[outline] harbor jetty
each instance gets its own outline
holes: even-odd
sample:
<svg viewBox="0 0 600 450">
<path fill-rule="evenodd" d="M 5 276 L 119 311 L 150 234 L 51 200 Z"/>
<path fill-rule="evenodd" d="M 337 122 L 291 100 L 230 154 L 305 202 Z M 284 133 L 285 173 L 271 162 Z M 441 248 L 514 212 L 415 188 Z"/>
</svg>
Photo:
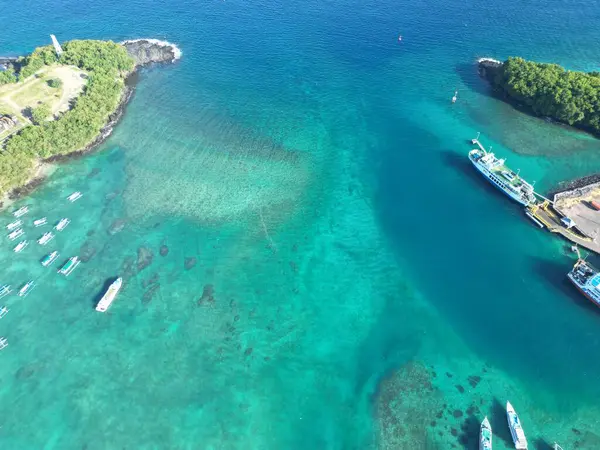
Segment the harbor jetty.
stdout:
<svg viewBox="0 0 600 450">
<path fill-rule="evenodd" d="M 574 183 L 566 190 L 554 193 L 552 200 L 534 191 L 536 201 L 529 204 L 525 207 L 525 215 L 536 225 L 541 228 L 545 228 L 552 233 L 556 233 L 568 240 L 590 251 L 600 254 L 600 181 L 596 178 L 588 178 L 589 183 Z M 471 143 L 479 148 L 483 152 L 487 152 L 479 140 L 479 132 L 476 138 L 472 139 Z"/>
</svg>

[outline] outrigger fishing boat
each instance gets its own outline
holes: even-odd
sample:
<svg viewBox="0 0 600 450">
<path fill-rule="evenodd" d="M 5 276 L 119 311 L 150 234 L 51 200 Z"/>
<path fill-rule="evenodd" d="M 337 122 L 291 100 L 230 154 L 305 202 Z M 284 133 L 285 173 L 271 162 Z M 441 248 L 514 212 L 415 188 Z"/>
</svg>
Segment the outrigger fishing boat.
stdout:
<svg viewBox="0 0 600 450">
<path fill-rule="evenodd" d="M 59 251 L 54 251 L 49 254 L 43 257 L 41 261 L 42 266 L 46 267 L 50 265 L 57 259 L 59 255 Z"/>
<path fill-rule="evenodd" d="M 69 259 L 57 272 L 66 276 L 69 276 L 81 262 L 77 256 L 76 256 L 69 258 Z"/>
<path fill-rule="evenodd" d="M 80 191 L 76 191 L 69 195 L 67 198 L 70 202 L 74 202 L 80 198 L 82 197 L 82 195 Z"/>
<path fill-rule="evenodd" d="M 20 228 L 12 232 L 8 235 L 8 237 L 11 241 L 16 239 L 24 235 L 24 233 L 23 229 Z"/>
<path fill-rule="evenodd" d="M 42 217 L 42 218 L 36 220 L 35 219 L 33 223 L 35 227 L 37 227 L 45 225 L 47 223 L 47 219 L 46 217 Z"/>
<path fill-rule="evenodd" d="M 6 306 L 2 306 L 4 307 L 0 308 L 0 318 L 3 318 L 9 311 L 9 310 Z"/>
<path fill-rule="evenodd" d="M 20 253 L 23 249 L 27 247 L 28 243 L 28 241 L 27 240 L 23 240 L 16 245 L 13 250 L 16 253 Z"/>
<path fill-rule="evenodd" d="M 5 284 L 0 287 L 0 298 L 2 298 L 7 295 L 11 292 L 10 287 L 10 285 L 6 284 Z"/>
<path fill-rule="evenodd" d="M 41 245 L 45 245 L 49 242 L 54 238 L 54 234 L 51 232 L 46 232 L 39 238 L 37 242 Z"/>
<path fill-rule="evenodd" d="M 24 206 L 13 212 L 13 216 L 17 218 L 18 218 L 26 214 L 29 210 L 27 206 Z"/>
<path fill-rule="evenodd" d="M 8 342 L 6 338 L 2 337 L 0 339 L 0 351 L 8 346 Z"/>
<path fill-rule="evenodd" d="M 27 296 L 30 291 L 34 288 L 35 284 L 33 280 L 31 280 L 22 286 L 18 293 L 19 296 L 22 297 Z"/>
<path fill-rule="evenodd" d="M 60 231 L 64 230 L 69 224 L 70 223 L 70 219 L 66 218 L 62 218 L 57 224 L 55 227 L 55 230 Z"/>
<path fill-rule="evenodd" d="M 22 225 L 22 221 L 20 220 L 16 220 L 6 225 L 6 229 L 9 231 L 11 231 L 17 228 Z"/>
</svg>

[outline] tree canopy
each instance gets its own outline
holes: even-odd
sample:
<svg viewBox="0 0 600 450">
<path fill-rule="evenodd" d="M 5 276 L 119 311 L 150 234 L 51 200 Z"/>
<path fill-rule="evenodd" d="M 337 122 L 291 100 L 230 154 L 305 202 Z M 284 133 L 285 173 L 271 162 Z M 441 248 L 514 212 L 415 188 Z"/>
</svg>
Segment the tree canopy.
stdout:
<svg viewBox="0 0 600 450">
<path fill-rule="evenodd" d="M 532 62 L 516 57 L 511 57 L 504 62 L 501 69 L 495 77 L 494 84 L 499 88 L 511 99 L 530 108 L 533 113 L 539 116 L 546 116 L 561 122 L 593 132 L 600 135 L 600 72 L 587 73 L 567 70 L 556 64 L 549 64 Z"/>
<path fill-rule="evenodd" d="M 50 106 L 44 103 L 36 107 L 31 109 L 31 115 L 32 119 L 35 124 L 40 124 L 44 122 L 51 114 L 51 110 Z"/>
<path fill-rule="evenodd" d="M 88 72 L 88 80 L 83 92 L 77 99 L 74 106 L 54 121 L 34 120 L 38 124 L 25 127 L 17 134 L 9 138 L 0 154 L 0 192 L 5 192 L 26 182 L 29 177 L 36 158 L 47 158 L 70 153 L 86 146 L 95 138 L 106 123 L 109 115 L 117 108 L 124 85 L 124 77 L 133 69 L 134 63 L 123 46 L 107 41 L 80 40 L 67 42 L 63 46 L 63 53 L 59 60 L 51 46 L 37 48 L 32 54 L 20 60 L 18 73 L 12 72 L 14 79 L 20 82 L 46 65 L 57 63 L 62 64 L 74 65 Z"/>
</svg>

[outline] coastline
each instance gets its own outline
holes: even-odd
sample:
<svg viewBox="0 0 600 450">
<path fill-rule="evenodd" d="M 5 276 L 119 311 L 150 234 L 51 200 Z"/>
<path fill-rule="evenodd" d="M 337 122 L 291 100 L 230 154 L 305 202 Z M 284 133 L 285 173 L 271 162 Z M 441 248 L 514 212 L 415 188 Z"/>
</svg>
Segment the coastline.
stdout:
<svg viewBox="0 0 600 450">
<path fill-rule="evenodd" d="M 182 52 L 175 44 L 157 39 L 142 38 L 118 42 L 125 47 L 128 53 L 134 60 L 134 69 L 125 76 L 124 87 L 118 104 L 114 112 L 108 116 L 107 122 L 102 128 L 97 136 L 88 144 L 84 147 L 64 155 L 58 155 L 42 160 L 38 160 L 26 182 L 22 185 L 4 193 L 0 199 L 0 209 L 6 208 L 17 200 L 32 193 L 38 187 L 57 169 L 56 165 L 89 154 L 95 150 L 110 137 L 114 128 L 123 116 L 127 105 L 133 96 L 138 80 L 138 69 L 151 64 L 174 63 L 181 58 Z M 18 58 L 1 58 L 3 60 L 16 59 Z"/>
</svg>

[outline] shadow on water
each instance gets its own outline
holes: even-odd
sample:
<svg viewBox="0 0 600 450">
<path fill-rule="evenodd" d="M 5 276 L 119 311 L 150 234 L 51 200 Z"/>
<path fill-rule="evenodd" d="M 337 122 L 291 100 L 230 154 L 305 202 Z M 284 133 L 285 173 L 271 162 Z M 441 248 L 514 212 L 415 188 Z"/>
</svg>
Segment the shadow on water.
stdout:
<svg viewBox="0 0 600 450">
<path fill-rule="evenodd" d="M 541 438 L 537 438 L 539 439 L 535 439 L 533 445 L 536 450 L 553 450 L 553 445 L 550 444 L 543 439 Z"/>
<path fill-rule="evenodd" d="M 117 277 L 112 277 L 110 278 L 105 280 L 101 290 L 92 298 L 92 307 L 95 308 L 96 306 L 108 289 L 113 282 L 116 281 Z"/>
<path fill-rule="evenodd" d="M 455 65 L 455 72 L 464 84 L 471 90 L 478 93 L 496 98 L 499 98 L 494 93 L 489 83 L 478 75 L 478 70 L 477 63 L 471 63 L 469 64 L 464 63 Z"/>
<path fill-rule="evenodd" d="M 600 314 L 598 308 L 592 304 L 581 294 L 576 289 L 567 278 L 567 272 L 571 269 L 573 261 L 565 260 L 564 264 L 539 258 L 531 257 L 531 265 L 533 272 L 547 284 L 558 291 L 564 296 L 570 299 L 572 303 L 588 311 L 596 314 Z"/>
<path fill-rule="evenodd" d="M 461 426 L 461 432 L 458 438 L 460 443 L 464 449 L 475 450 L 479 449 L 479 444 L 480 422 L 474 415 L 471 415 L 466 418 Z"/>
<path fill-rule="evenodd" d="M 511 434 L 507 422 L 506 409 L 505 404 L 501 403 L 496 396 L 493 401 L 491 415 L 489 418 L 493 433 L 495 439 L 501 439 L 509 448 L 514 447 Z"/>
</svg>

